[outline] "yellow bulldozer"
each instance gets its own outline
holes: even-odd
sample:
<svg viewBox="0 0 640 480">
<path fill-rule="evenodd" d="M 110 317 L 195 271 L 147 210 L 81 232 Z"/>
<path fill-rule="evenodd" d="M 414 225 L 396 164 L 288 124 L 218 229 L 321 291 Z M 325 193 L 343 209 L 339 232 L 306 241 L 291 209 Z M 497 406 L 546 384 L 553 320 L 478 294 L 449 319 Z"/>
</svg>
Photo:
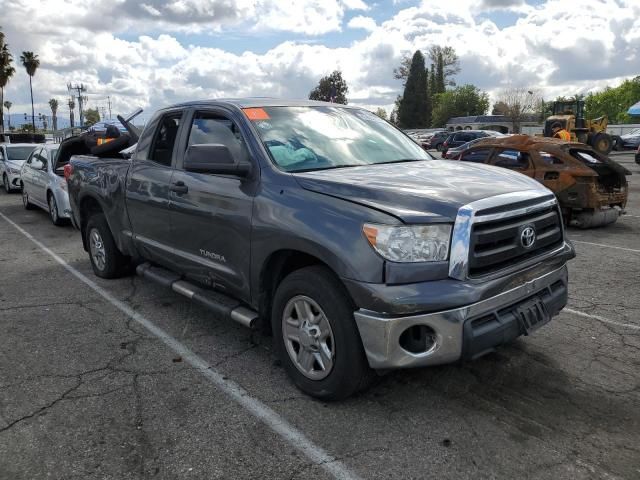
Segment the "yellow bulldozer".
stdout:
<svg viewBox="0 0 640 480">
<path fill-rule="evenodd" d="M 605 155 L 609 154 L 613 146 L 613 137 L 607 133 L 608 118 L 604 116 L 594 119 L 584 119 L 584 100 L 570 100 L 568 101 L 557 101 L 553 103 L 553 114 L 546 119 L 544 127 L 544 137 L 553 137 L 552 125 L 558 123 L 571 134 L 571 140 L 590 145 L 595 150 Z"/>
</svg>

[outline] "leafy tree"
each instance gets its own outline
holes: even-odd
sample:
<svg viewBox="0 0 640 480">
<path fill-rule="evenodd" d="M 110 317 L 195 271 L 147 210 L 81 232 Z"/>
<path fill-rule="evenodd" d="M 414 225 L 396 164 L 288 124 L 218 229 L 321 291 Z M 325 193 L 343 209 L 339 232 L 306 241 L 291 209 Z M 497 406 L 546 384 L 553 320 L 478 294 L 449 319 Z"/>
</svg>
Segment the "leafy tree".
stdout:
<svg viewBox="0 0 640 480">
<path fill-rule="evenodd" d="M 504 104 L 506 107 L 504 114 L 513 124 L 513 133 L 520 133 L 520 125 L 525 115 L 535 112 L 541 100 L 541 96 L 537 91 L 524 87 L 514 87 L 501 90 L 498 94 L 498 102 Z"/>
<path fill-rule="evenodd" d="M 10 110 L 12 106 L 12 102 L 8 101 L 4 101 L 3 104 L 5 109 L 6 108 L 7 109 L 8 119 L 8 129 L 11 130 L 10 119 Z"/>
<path fill-rule="evenodd" d="M 85 126 L 90 126 L 100 121 L 100 116 L 97 108 L 95 109 L 88 109 L 84 111 L 84 116 Z"/>
<path fill-rule="evenodd" d="M 24 50 L 20 58 L 23 66 L 24 66 L 29 76 L 30 90 L 31 97 L 32 115 L 32 122 L 33 130 L 35 133 L 35 119 L 33 98 L 32 81 L 32 77 L 35 75 L 36 71 L 40 64 L 40 62 L 37 55 L 32 52 Z"/>
<path fill-rule="evenodd" d="M 422 53 L 418 50 L 414 54 L 412 58 L 411 67 L 407 79 L 403 95 L 399 105 L 397 122 L 401 128 L 424 128 L 428 126 L 427 110 L 429 106 L 427 95 L 427 72 L 425 68 L 425 59 Z"/>
<path fill-rule="evenodd" d="M 585 114 L 586 118 L 596 118 L 606 114 L 610 122 L 615 123 L 633 123 L 638 120 L 630 116 L 627 112 L 630 106 L 640 101 L 640 76 L 637 76 L 630 80 L 626 80 L 619 86 L 614 88 L 608 87 L 602 91 L 588 94 L 585 100 Z"/>
<path fill-rule="evenodd" d="M 443 127 L 450 118 L 460 116 L 469 116 L 482 115 L 487 112 L 489 105 L 489 98 L 487 93 L 479 89 L 473 85 L 464 85 L 435 95 L 435 103 L 433 111 L 433 117 L 432 126 Z"/>
<path fill-rule="evenodd" d="M 52 127 L 55 132 L 57 129 L 57 110 L 59 105 L 58 101 L 54 98 L 53 98 L 48 101 L 52 112 L 52 123 L 53 123 Z"/>
<path fill-rule="evenodd" d="M 508 107 L 506 103 L 502 101 L 497 101 L 493 106 L 491 114 L 494 115 L 506 115 L 506 113 L 508 109 Z"/>
<path fill-rule="evenodd" d="M 445 87 L 448 86 L 454 87 L 456 84 L 454 78 L 460 71 L 460 62 L 454 48 L 449 46 L 432 46 L 429 50 L 429 58 L 432 65 L 432 71 L 434 65 L 436 68 L 436 81 L 438 85 L 437 93 L 441 93 L 445 91 Z"/>
<path fill-rule="evenodd" d="M 387 120 L 387 112 L 385 108 L 379 107 L 374 113 L 381 118 L 385 120 Z"/>
<path fill-rule="evenodd" d="M 309 94 L 309 99 L 343 104 L 347 104 L 348 102 L 347 98 L 348 88 L 346 81 L 343 79 L 341 71 L 337 70 L 331 74 L 322 78 L 319 83 Z"/>
<path fill-rule="evenodd" d="M 412 60 L 412 56 L 408 54 L 404 54 L 402 58 L 399 66 L 393 70 L 394 78 L 402 81 L 403 88 L 405 87 L 407 78 L 408 78 Z"/>
</svg>

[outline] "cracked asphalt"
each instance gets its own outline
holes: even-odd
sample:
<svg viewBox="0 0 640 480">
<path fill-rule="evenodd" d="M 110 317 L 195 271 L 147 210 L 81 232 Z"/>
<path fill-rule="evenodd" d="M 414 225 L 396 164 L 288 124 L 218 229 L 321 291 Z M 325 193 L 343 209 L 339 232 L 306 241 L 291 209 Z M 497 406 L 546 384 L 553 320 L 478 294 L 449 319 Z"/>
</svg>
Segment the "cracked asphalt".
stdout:
<svg viewBox="0 0 640 480">
<path fill-rule="evenodd" d="M 568 230 L 579 254 L 570 266 L 570 308 L 534 334 L 472 363 L 396 372 L 383 376 L 369 392 L 343 402 L 327 404 L 307 398 L 292 386 L 272 353 L 271 339 L 215 317 L 176 294 L 137 277 L 106 281 L 94 277 L 77 231 L 53 226 L 44 211 L 24 211 L 19 194 L 0 193 L 0 212 L 115 297 L 157 325 L 295 427 L 360 478 L 527 479 L 638 479 L 640 474 L 640 170 L 629 154 L 614 157 L 632 171 L 629 210 L 615 225 L 592 231 Z M 137 479 L 141 478 L 300 479 L 330 478 L 328 473 L 242 407 L 158 339 L 78 279 L 0 217 L 0 479 Z"/>
</svg>

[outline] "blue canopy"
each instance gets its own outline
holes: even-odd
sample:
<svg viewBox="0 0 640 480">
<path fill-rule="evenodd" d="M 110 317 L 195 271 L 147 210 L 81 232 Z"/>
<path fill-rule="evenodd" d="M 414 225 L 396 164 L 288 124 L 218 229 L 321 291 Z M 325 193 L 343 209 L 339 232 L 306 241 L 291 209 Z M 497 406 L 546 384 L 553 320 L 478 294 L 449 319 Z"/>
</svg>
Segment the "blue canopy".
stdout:
<svg viewBox="0 0 640 480">
<path fill-rule="evenodd" d="M 630 115 L 636 116 L 640 116 L 640 102 L 637 103 L 633 105 L 629 108 L 627 113 Z"/>
</svg>

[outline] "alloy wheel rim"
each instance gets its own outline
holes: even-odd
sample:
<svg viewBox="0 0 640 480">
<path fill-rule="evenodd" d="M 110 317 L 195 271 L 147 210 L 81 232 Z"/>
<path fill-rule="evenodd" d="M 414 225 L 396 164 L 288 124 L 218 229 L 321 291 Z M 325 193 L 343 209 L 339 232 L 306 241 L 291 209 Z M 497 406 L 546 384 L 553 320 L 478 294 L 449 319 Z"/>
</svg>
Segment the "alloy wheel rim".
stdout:
<svg viewBox="0 0 640 480">
<path fill-rule="evenodd" d="M 51 217 L 54 222 L 57 221 L 57 210 L 56 206 L 55 199 L 52 195 L 49 200 L 49 208 Z"/>
<path fill-rule="evenodd" d="M 302 295 L 298 295 L 289 300 L 284 309 L 282 319 L 282 333 L 287 352 L 294 365 L 306 377 L 313 380 L 322 380 L 329 375 L 333 367 L 335 359 L 335 343 L 331 326 L 326 315 L 319 305 L 312 298 Z"/>
<path fill-rule="evenodd" d="M 106 253 L 103 240 L 100 234 L 97 229 L 92 229 L 90 233 L 90 248 L 91 254 L 93 261 L 96 266 L 100 271 L 104 270 L 106 263 Z"/>
</svg>

